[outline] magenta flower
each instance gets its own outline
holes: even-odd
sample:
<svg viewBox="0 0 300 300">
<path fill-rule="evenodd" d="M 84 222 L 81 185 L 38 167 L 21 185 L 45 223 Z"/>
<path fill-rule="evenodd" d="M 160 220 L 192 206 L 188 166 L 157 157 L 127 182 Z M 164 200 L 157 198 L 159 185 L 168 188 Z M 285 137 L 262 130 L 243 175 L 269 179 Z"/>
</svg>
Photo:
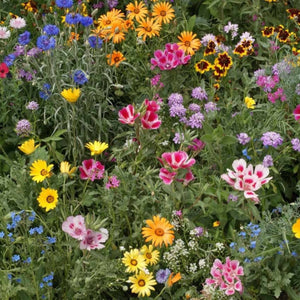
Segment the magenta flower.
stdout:
<svg viewBox="0 0 300 300">
<path fill-rule="evenodd" d="M 159 110 L 160 109 L 160 105 L 155 101 L 153 100 L 149 101 L 148 99 L 145 99 L 144 103 L 147 108 L 147 111 L 150 111 L 155 112 Z"/>
<path fill-rule="evenodd" d="M 205 143 L 202 141 L 196 138 L 192 140 L 192 145 L 188 146 L 188 149 L 190 149 L 196 152 L 196 151 L 200 151 L 205 147 Z"/>
<path fill-rule="evenodd" d="M 194 158 L 188 159 L 188 154 L 184 151 L 177 151 L 175 152 L 166 152 L 162 154 L 162 160 L 161 158 L 162 163 L 165 163 L 173 169 L 173 170 L 190 168 L 196 162 Z"/>
<path fill-rule="evenodd" d="M 158 115 L 152 111 L 148 110 L 145 114 L 141 119 L 141 121 L 143 128 L 148 129 L 155 129 L 159 128 L 161 124 L 161 120 L 158 119 Z"/>
<path fill-rule="evenodd" d="M 243 287 L 239 276 L 244 276 L 243 267 L 239 265 L 239 261 L 235 260 L 231 260 L 228 256 L 224 265 L 219 259 L 215 259 L 212 267 L 210 272 L 213 278 L 206 278 L 206 284 L 211 285 L 215 288 L 219 287 L 220 290 L 224 290 L 227 296 L 233 295 L 237 290 L 241 294 L 243 291 Z"/>
<path fill-rule="evenodd" d="M 74 217 L 73 216 L 69 216 L 63 223 L 62 226 L 62 230 L 67 233 L 72 237 L 78 240 L 82 240 L 85 239 L 85 238 L 87 231 L 86 229 L 84 217 L 80 215 L 78 215 Z"/>
<path fill-rule="evenodd" d="M 80 249 L 88 249 L 86 250 L 100 249 L 106 247 L 102 244 L 108 239 L 108 233 L 107 229 L 101 227 L 99 232 L 95 232 L 90 229 L 88 229 L 84 239 L 80 242 Z"/>
<path fill-rule="evenodd" d="M 298 105 L 297 105 L 293 112 L 295 119 L 295 120 L 300 122 L 299 120 L 300 118 L 300 104 Z"/>
<path fill-rule="evenodd" d="M 159 178 L 162 179 L 165 184 L 170 185 L 173 181 L 174 180 L 177 173 L 175 172 L 169 172 L 166 168 L 162 168 L 160 169 Z"/>
<path fill-rule="evenodd" d="M 138 118 L 140 114 L 139 113 L 135 114 L 135 113 L 133 105 L 129 104 L 129 105 L 123 108 L 118 112 L 119 120 L 121 123 L 126 124 L 130 124 L 130 125 L 134 124 L 136 118 Z"/>
<path fill-rule="evenodd" d="M 94 159 L 88 159 L 90 160 L 85 160 L 82 162 L 82 166 L 79 167 L 80 173 L 80 178 L 84 180 L 89 180 L 94 181 L 95 179 L 99 179 L 103 178 L 103 175 L 105 167 L 98 161 L 92 160 Z"/>
<path fill-rule="evenodd" d="M 226 174 L 222 174 L 220 177 L 237 190 L 244 191 L 245 198 L 249 198 L 255 202 L 255 203 L 259 203 L 259 199 L 257 194 L 254 192 L 257 190 L 263 185 L 269 182 L 273 177 L 267 177 L 269 174 L 269 169 L 265 167 L 261 164 L 257 165 L 253 172 L 253 166 L 250 164 L 247 168 L 247 164 L 244 159 L 234 160 L 232 166 L 234 171 L 227 169 L 228 173 Z"/>
<path fill-rule="evenodd" d="M 120 186 L 119 185 L 120 181 L 116 178 L 118 177 L 114 175 L 109 177 L 108 176 L 108 181 L 105 186 L 106 189 L 116 188 Z"/>
</svg>

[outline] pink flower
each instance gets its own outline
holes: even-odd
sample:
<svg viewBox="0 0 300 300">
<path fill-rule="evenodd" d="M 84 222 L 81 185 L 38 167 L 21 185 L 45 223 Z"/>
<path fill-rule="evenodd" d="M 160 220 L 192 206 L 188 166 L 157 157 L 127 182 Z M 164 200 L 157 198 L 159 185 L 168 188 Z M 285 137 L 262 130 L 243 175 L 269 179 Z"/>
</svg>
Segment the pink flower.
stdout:
<svg viewBox="0 0 300 300">
<path fill-rule="evenodd" d="M 109 176 L 108 181 L 105 186 L 106 189 L 116 188 L 118 187 L 120 182 L 117 178 L 118 177 L 114 175 L 110 177 Z"/>
<path fill-rule="evenodd" d="M 188 154 L 184 151 L 177 151 L 175 152 L 166 152 L 162 154 L 162 158 L 160 161 L 167 164 L 174 170 L 176 170 L 181 168 L 185 169 L 186 168 L 190 168 L 196 162 L 194 158 L 188 159 Z"/>
<path fill-rule="evenodd" d="M 188 146 L 188 149 L 190 149 L 196 152 L 196 151 L 200 151 L 205 147 L 205 143 L 200 140 L 196 138 L 192 140 L 192 145 Z"/>
<path fill-rule="evenodd" d="M 300 104 L 298 105 L 297 105 L 293 112 L 295 119 L 297 122 L 300 118 Z"/>
<path fill-rule="evenodd" d="M 133 105 L 129 104 L 129 105 L 123 108 L 118 112 L 119 120 L 121 123 L 126 124 L 134 124 L 136 118 L 138 118 L 140 114 L 139 113 L 135 114 Z"/>
<path fill-rule="evenodd" d="M 165 184 L 170 185 L 173 181 L 177 173 L 175 172 L 169 172 L 166 168 L 162 168 L 160 169 L 159 178 L 162 179 Z"/>
<path fill-rule="evenodd" d="M 206 284 L 211 285 L 215 288 L 219 287 L 220 290 L 224 290 L 226 295 L 233 295 L 237 291 L 242 294 L 243 288 L 241 281 L 239 277 L 244 275 L 243 267 L 239 266 L 239 261 L 235 260 L 231 261 L 228 256 L 224 265 L 219 259 L 215 260 L 211 269 L 211 274 L 213 278 L 206 278 Z"/>
<path fill-rule="evenodd" d="M 99 232 L 95 232 L 90 229 L 88 229 L 84 239 L 80 242 L 80 249 L 88 249 L 86 250 L 100 249 L 106 247 L 101 243 L 104 243 L 108 238 L 108 233 L 107 229 L 101 227 Z"/>
<path fill-rule="evenodd" d="M 229 185 L 233 186 L 237 190 L 244 191 L 245 198 L 249 198 L 258 204 L 259 200 L 257 195 L 254 191 L 258 190 L 262 185 L 268 183 L 273 177 L 267 177 L 269 174 L 269 169 L 261 164 L 257 165 L 253 172 L 253 166 L 250 164 L 247 168 L 247 164 L 244 159 L 240 159 L 234 161 L 232 165 L 234 171 L 227 169 L 228 174 L 222 174 L 221 178 L 226 181 Z"/>
<path fill-rule="evenodd" d="M 159 128 L 161 124 L 161 120 L 158 119 L 158 115 L 152 111 L 146 111 L 145 115 L 141 118 L 141 121 L 143 128 L 148 129 L 155 129 Z"/>
<path fill-rule="evenodd" d="M 18 17 L 16 18 L 12 18 L 10 21 L 10 27 L 17 29 L 18 29 L 22 28 L 26 26 L 26 23 L 25 19 L 21 18 L 22 17 Z"/>
<path fill-rule="evenodd" d="M 73 216 L 69 216 L 63 223 L 62 226 L 62 230 L 67 233 L 72 237 L 76 239 L 81 240 L 85 239 L 86 234 L 87 230 L 86 229 L 84 217 L 80 215 L 78 215 L 74 217 Z"/>
<path fill-rule="evenodd" d="M 147 108 L 147 111 L 150 111 L 155 112 L 159 110 L 160 109 L 160 105 L 155 101 L 153 100 L 149 101 L 148 99 L 145 99 L 144 103 Z"/>
<path fill-rule="evenodd" d="M 92 160 L 94 159 L 88 159 L 90 160 L 85 160 L 82 162 L 82 166 L 79 167 L 80 173 L 80 178 L 84 180 L 89 180 L 94 181 L 95 179 L 99 179 L 103 178 L 104 168 L 104 166 L 98 161 Z"/>
</svg>

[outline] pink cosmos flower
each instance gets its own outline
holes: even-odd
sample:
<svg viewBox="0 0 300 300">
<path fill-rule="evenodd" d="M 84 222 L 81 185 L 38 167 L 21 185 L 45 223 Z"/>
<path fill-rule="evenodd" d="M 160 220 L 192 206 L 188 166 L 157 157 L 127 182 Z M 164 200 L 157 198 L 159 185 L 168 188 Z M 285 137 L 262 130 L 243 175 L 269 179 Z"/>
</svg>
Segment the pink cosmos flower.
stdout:
<svg viewBox="0 0 300 300">
<path fill-rule="evenodd" d="M 298 105 L 297 105 L 293 112 L 295 119 L 295 120 L 300 122 L 299 120 L 300 118 L 300 104 Z"/>
<path fill-rule="evenodd" d="M 151 101 L 147 99 L 145 99 L 144 103 L 147 108 L 147 111 L 150 111 L 155 112 L 159 110 L 160 108 L 160 106 L 156 101 L 152 100 Z"/>
<path fill-rule="evenodd" d="M 162 179 L 165 184 L 170 185 L 173 181 L 177 173 L 175 172 L 169 172 L 166 168 L 162 168 L 160 169 L 159 178 Z"/>
<path fill-rule="evenodd" d="M 67 233 L 72 237 L 79 240 L 84 240 L 87 232 L 85 224 L 84 216 L 78 215 L 74 217 L 73 216 L 69 216 L 63 223 L 62 226 L 62 230 Z"/>
<path fill-rule="evenodd" d="M 215 260 L 211 269 L 211 274 L 213 278 L 206 278 L 206 284 L 211 285 L 215 288 L 219 287 L 220 290 L 224 290 L 227 296 L 233 295 L 237 290 L 241 294 L 243 291 L 243 287 L 241 281 L 239 277 L 244 275 L 243 268 L 242 266 L 239 266 L 239 261 L 235 260 L 231 260 L 228 256 L 224 265 L 219 259 Z"/>
<path fill-rule="evenodd" d="M 269 174 L 269 169 L 261 164 L 257 165 L 253 172 L 253 166 L 250 164 L 247 168 L 247 164 L 244 159 L 240 159 L 233 162 L 232 166 L 234 170 L 227 169 L 228 174 L 222 174 L 221 178 L 226 181 L 229 185 L 233 186 L 237 190 L 244 191 L 245 198 L 249 198 L 255 202 L 255 203 L 259 203 L 259 199 L 257 194 L 253 191 L 256 191 L 263 185 L 269 182 L 273 177 L 267 177 Z"/>
<path fill-rule="evenodd" d="M 95 179 L 99 179 L 103 178 L 104 168 L 104 166 L 98 161 L 92 160 L 94 159 L 88 159 L 90 160 L 85 160 L 82 162 L 82 166 L 79 167 L 80 173 L 80 178 L 84 180 L 89 180 L 94 181 Z"/>
<path fill-rule="evenodd" d="M 196 162 L 194 158 L 188 159 L 188 154 L 184 151 L 177 151 L 175 152 L 166 152 L 162 154 L 162 158 L 160 160 L 163 164 L 165 163 L 170 166 L 173 170 L 189 168 Z"/>
<path fill-rule="evenodd" d="M 129 105 L 121 109 L 118 114 L 119 118 L 119 121 L 124 124 L 134 124 L 136 118 L 138 118 L 140 114 L 139 113 L 135 114 L 133 105 L 129 104 Z"/>
<path fill-rule="evenodd" d="M 18 17 L 16 18 L 12 18 L 10 21 L 10 27 L 17 29 L 18 29 L 22 28 L 26 26 L 26 23 L 25 19 L 21 18 L 22 17 Z"/>
<path fill-rule="evenodd" d="M 80 242 L 80 249 L 88 249 L 86 250 L 100 249 L 106 247 L 102 244 L 108 239 L 108 233 L 107 229 L 101 227 L 99 232 L 95 232 L 90 229 L 88 229 L 84 239 Z"/>
<path fill-rule="evenodd" d="M 141 121 L 143 128 L 148 129 L 155 129 L 159 128 L 161 124 L 161 120 L 158 119 L 158 115 L 152 111 L 146 111 L 145 115 L 141 118 Z"/>
<path fill-rule="evenodd" d="M 6 28 L 8 27 L 4 27 L 0 26 L 0 39 L 7 39 L 9 38 L 11 34 L 9 30 Z"/>
</svg>

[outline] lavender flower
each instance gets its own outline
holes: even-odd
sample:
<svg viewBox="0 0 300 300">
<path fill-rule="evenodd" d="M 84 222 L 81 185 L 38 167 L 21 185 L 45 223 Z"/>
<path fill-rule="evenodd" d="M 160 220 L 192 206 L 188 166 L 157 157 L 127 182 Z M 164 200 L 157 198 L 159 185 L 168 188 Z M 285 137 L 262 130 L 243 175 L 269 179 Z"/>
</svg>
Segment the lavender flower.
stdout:
<svg viewBox="0 0 300 300">
<path fill-rule="evenodd" d="M 287 61 L 282 61 L 278 63 L 277 63 L 272 67 L 272 71 L 274 75 L 278 75 L 279 76 L 285 73 L 285 74 L 289 74 L 291 72 L 291 68 Z"/>
<path fill-rule="evenodd" d="M 196 113 L 192 115 L 191 116 L 186 124 L 192 128 L 202 128 L 202 123 L 204 120 L 204 115 L 199 112 L 197 113 Z"/>
<path fill-rule="evenodd" d="M 30 101 L 26 107 L 26 109 L 31 110 L 33 111 L 38 110 L 39 106 L 39 105 L 38 103 L 34 101 Z"/>
<path fill-rule="evenodd" d="M 18 136 L 29 136 L 29 132 L 30 134 L 32 127 L 31 129 L 31 125 L 29 121 L 25 119 L 23 119 L 19 121 L 18 122 L 15 129 Z"/>
<path fill-rule="evenodd" d="M 182 104 L 183 102 L 183 96 L 181 94 L 177 93 L 172 93 L 168 98 L 168 105 L 171 106 L 175 105 L 176 104 Z"/>
<path fill-rule="evenodd" d="M 27 56 L 31 57 L 35 57 L 42 52 L 43 52 L 43 50 L 37 47 L 35 47 L 27 51 Z"/>
<path fill-rule="evenodd" d="M 263 160 L 263 166 L 265 167 L 269 167 L 273 166 L 273 159 L 271 155 L 266 155 Z"/>
<path fill-rule="evenodd" d="M 297 138 L 291 140 L 292 147 L 295 151 L 300 152 L 300 140 Z"/>
<path fill-rule="evenodd" d="M 223 29 L 225 33 L 229 33 L 231 30 L 231 32 L 232 39 L 237 36 L 238 28 L 238 24 L 233 24 L 229 21 L 227 25 L 225 25 Z"/>
<path fill-rule="evenodd" d="M 156 281 L 159 283 L 165 283 L 169 277 L 169 276 L 171 273 L 171 271 L 167 268 L 165 269 L 161 269 L 157 271 L 156 276 Z"/>
<path fill-rule="evenodd" d="M 175 137 L 173 138 L 173 142 L 176 144 L 180 144 L 184 139 L 184 134 L 182 133 L 177 133 L 179 132 L 175 133 Z"/>
<path fill-rule="evenodd" d="M 238 140 L 240 144 L 245 145 L 252 139 L 248 136 L 248 134 L 246 133 L 241 133 L 237 135 Z"/>
<path fill-rule="evenodd" d="M 200 100 L 205 100 L 203 99 L 207 100 L 207 94 L 205 90 L 201 87 L 197 87 L 192 90 L 192 94 L 191 94 L 193 98 Z"/>
<path fill-rule="evenodd" d="M 201 109 L 199 105 L 194 103 L 191 103 L 188 108 L 190 108 L 188 109 L 194 112 L 200 112 Z"/>
<path fill-rule="evenodd" d="M 170 107 L 170 115 L 171 117 L 175 117 L 176 116 L 181 117 L 185 116 L 186 110 L 186 108 L 181 104 L 175 104 Z"/>
<path fill-rule="evenodd" d="M 278 133 L 274 132 L 268 132 L 264 133 L 260 140 L 262 141 L 264 146 L 271 146 L 275 148 L 276 148 L 280 145 L 281 145 L 283 141 L 282 137 Z"/>
<path fill-rule="evenodd" d="M 218 110 L 217 105 L 216 107 L 216 103 L 212 102 L 209 102 L 205 104 L 204 107 L 204 108 L 207 113 L 210 112 Z"/>
<path fill-rule="evenodd" d="M 230 200 L 235 202 L 236 201 L 238 200 L 238 196 L 231 194 L 229 194 L 228 199 L 228 203 Z"/>
</svg>

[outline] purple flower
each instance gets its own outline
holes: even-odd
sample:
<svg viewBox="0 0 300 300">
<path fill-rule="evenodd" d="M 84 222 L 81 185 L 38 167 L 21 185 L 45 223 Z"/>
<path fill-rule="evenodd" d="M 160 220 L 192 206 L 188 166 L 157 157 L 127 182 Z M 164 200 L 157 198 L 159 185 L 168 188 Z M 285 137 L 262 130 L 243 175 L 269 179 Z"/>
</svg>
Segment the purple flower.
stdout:
<svg viewBox="0 0 300 300">
<path fill-rule="evenodd" d="M 118 4 L 118 0 L 107 0 L 107 3 L 110 10 L 117 6 Z"/>
<path fill-rule="evenodd" d="M 245 145 L 252 139 L 248 136 L 248 134 L 246 133 L 241 133 L 237 135 L 238 140 L 240 144 Z"/>
<path fill-rule="evenodd" d="M 24 46 L 20 45 L 16 45 L 14 49 L 15 49 L 14 55 L 17 57 L 24 54 L 25 48 Z"/>
<path fill-rule="evenodd" d="M 168 105 L 171 106 L 175 105 L 176 104 L 182 104 L 183 102 L 183 96 L 181 94 L 177 93 L 172 93 L 168 98 Z"/>
<path fill-rule="evenodd" d="M 199 105 L 194 103 L 191 103 L 188 108 L 190 108 L 188 109 L 194 112 L 200 112 L 201 109 Z"/>
<path fill-rule="evenodd" d="M 18 136 L 29 136 L 29 134 L 31 131 L 31 125 L 29 121 L 25 119 L 23 119 L 19 121 L 18 122 L 15 129 Z"/>
<path fill-rule="evenodd" d="M 113 175 L 112 177 L 111 175 L 108 179 L 108 181 L 105 186 L 106 189 L 116 188 L 118 187 L 120 182 L 117 178 L 117 176 Z"/>
<path fill-rule="evenodd" d="M 26 31 L 24 33 L 20 34 L 18 38 L 18 42 L 19 44 L 25 46 L 23 45 L 27 45 L 30 41 L 30 32 Z"/>
<path fill-rule="evenodd" d="M 173 142 L 176 144 L 180 144 L 184 139 L 184 135 L 183 133 L 179 134 L 181 133 L 175 133 L 175 137 L 173 138 Z"/>
<path fill-rule="evenodd" d="M 35 47 L 27 51 L 27 56 L 31 57 L 35 57 L 43 51 L 43 50 L 37 47 Z"/>
<path fill-rule="evenodd" d="M 273 166 L 273 160 L 271 155 L 266 155 L 263 160 L 263 166 L 265 167 L 269 167 Z"/>
<path fill-rule="evenodd" d="M 217 105 L 216 107 L 216 103 L 212 102 L 209 102 L 205 104 L 204 107 L 204 108 L 207 113 L 210 112 L 218 110 Z"/>
<path fill-rule="evenodd" d="M 26 107 L 26 109 L 31 110 L 33 111 L 38 110 L 39 106 L 39 105 L 38 103 L 34 101 L 30 101 Z"/>
<path fill-rule="evenodd" d="M 238 196 L 231 194 L 229 194 L 228 199 L 229 202 L 230 200 L 235 202 L 236 201 L 238 200 Z"/>
<path fill-rule="evenodd" d="M 169 277 L 169 276 L 171 273 L 171 271 L 167 268 L 165 269 L 161 269 L 157 271 L 156 276 L 156 280 L 158 283 L 162 283 L 162 284 L 166 282 Z"/>
<path fill-rule="evenodd" d="M 201 87 L 197 87 L 192 90 L 192 94 L 191 94 L 193 98 L 200 100 L 205 100 L 203 99 L 207 100 L 207 95 L 206 91 L 202 88 Z"/>
<path fill-rule="evenodd" d="M 268 132 L 264 133 L 260 140 L 262 141 L 264 146 L 271 146 L 275 148 L 276 148 L 280 145 L 281 145 L 283 141 L 282 137 L 278 133 L 274 132 Z"/>
<path fill-rule="evenodd" d="M 200 227 L 195 227 L 193 231 L 193 232 L 197 238 L 198 237 L 199 237 L 203 235 L 204 234 L 204 230 L 203 227 L 202 227 L 198 226 Z"/>
<path fill-rule="evenodd" d="M 202 128 L 202 123 L 204 120 L 204 115 L 199 112 L 197 113 L 196 113 L 190 116 L 189 121 L 188 119 L 187 125 L 191 127 L 192 128 Z"/>
<path fill-rule="evenodd" d="M 186 110 L 186 108 L 181 104 L 175 104 L 170 107 L 170 115 L 171 117 L 175 117 L 176 116 L 181 117 L 185 116 Z"/>
<path fill-rule="evenodd" d="M 194 151 L 200 151 L 205 147 L 205 143 L 200 140 L 196 138 L 195 139 L 194 138 L 192 142 L 194 143 L 192 145 L 188 146 L 188 149 L 190 149 Z"/>
<path fill-rule="evenodd" d="M 292 147 L 295 151 L 300 152 L 300 140 L 297 138 L 291 140 Z"/>
</svg>

